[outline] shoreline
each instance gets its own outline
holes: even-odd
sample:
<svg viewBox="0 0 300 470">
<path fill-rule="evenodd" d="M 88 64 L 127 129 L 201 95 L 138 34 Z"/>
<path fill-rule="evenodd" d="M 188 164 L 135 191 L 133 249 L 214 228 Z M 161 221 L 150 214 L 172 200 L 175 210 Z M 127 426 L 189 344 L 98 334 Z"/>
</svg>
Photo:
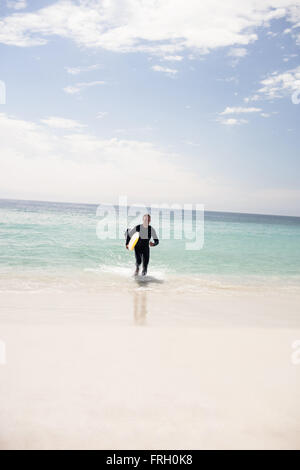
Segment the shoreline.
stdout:
<svg viewBox="0 0 300 470">
<path fill-rule="evenodd" d="M 290 296 L 300 296 L 300 276 L 294 276 L 286 277 L 277 275 L 272 276 L 244 275 L 226 275 L 186 273 L 168 273 L 156 266 L 152 267 L 146 277 L 138 276 L 136 279 L 133 275 L 134 267 L 126 265 L 104 266 L 97 268 L 58 270 L 51 268 L 45 270 L 41 268 L 29 269 L 4 270 L 0 271 L 0 295 L 29 293 L 34 294 L 63 294 L 78 293 L 90 295 L 109 292 L 113 295 L 120 293 L 126 295 L 135 291 L 139 288 L 159 293 L 204 296 L 208 295 L 217 296 L 225 294 L 242 296 L 246 295 L 255 296 L 275 295 Z"/>
</svg>

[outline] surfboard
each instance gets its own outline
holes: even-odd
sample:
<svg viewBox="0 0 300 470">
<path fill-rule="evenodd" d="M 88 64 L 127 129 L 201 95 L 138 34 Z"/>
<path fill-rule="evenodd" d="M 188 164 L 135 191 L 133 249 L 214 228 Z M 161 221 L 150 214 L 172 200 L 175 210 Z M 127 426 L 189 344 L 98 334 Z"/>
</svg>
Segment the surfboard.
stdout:
<svg viewBox="0 0 300 470">
<path fill-rule="evenodd" d="M 131 238 L 129 243 L 128 245 L 128 249 L 131 251 L 133 251 L 139 239 L 139 233 L 137 232 L 135 232 Z"/>
</svg>

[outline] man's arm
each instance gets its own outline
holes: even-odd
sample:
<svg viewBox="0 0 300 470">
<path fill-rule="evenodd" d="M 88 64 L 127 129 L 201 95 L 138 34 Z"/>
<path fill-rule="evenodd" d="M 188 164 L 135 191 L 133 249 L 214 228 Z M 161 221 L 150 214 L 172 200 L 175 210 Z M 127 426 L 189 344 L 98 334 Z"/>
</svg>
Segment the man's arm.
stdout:
<svg viewBox="0 0 300 470">
<path fill-rule="evenodd" d="M 151 236 L 153 240 L 153 243 L 150 244 L 150 246 L 157 246 L 159 244 L 159 240 L 156 232 L 154 228 L 152 226 L 151 228 Z"/>
</svg>

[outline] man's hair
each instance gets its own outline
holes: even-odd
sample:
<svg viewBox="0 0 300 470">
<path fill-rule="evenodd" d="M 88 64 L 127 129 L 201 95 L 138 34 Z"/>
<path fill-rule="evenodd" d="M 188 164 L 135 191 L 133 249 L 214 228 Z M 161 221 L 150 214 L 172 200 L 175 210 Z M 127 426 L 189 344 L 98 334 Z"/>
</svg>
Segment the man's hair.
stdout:
<svg viewBox="0 0 300 470">
<path fill-rule="evenodd" d="M 143 218 L 146 217 L 148 217 L 148 222 L 150 218 L 151 220 L 151 215 L 149 213 L 145 213 L 147 214 L 144 214 Z"/>
</svg>

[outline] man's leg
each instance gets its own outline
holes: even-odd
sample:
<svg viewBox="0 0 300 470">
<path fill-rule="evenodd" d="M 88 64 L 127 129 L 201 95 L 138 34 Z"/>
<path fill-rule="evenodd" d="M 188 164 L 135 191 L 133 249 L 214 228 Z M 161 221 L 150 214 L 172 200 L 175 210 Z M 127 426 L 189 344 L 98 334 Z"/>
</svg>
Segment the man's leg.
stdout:
<svg viewBox="0 0 300 470">
<path fill-rule="evenodd" d="M 138 275 L 139 271 L 139 268 L 142 262 L 142 254 L 139 250 L 135 249 L 136 268 L 135 275 Z"/>
<path fill-rule="evenodd" d="M 143 269 L 142 274 L 145 275 L 147 274 L 147 272 L 149 261 L 150 255 L 150 251 L 149 247 L 148 247 L 143 250 Z"/>
</svg>

